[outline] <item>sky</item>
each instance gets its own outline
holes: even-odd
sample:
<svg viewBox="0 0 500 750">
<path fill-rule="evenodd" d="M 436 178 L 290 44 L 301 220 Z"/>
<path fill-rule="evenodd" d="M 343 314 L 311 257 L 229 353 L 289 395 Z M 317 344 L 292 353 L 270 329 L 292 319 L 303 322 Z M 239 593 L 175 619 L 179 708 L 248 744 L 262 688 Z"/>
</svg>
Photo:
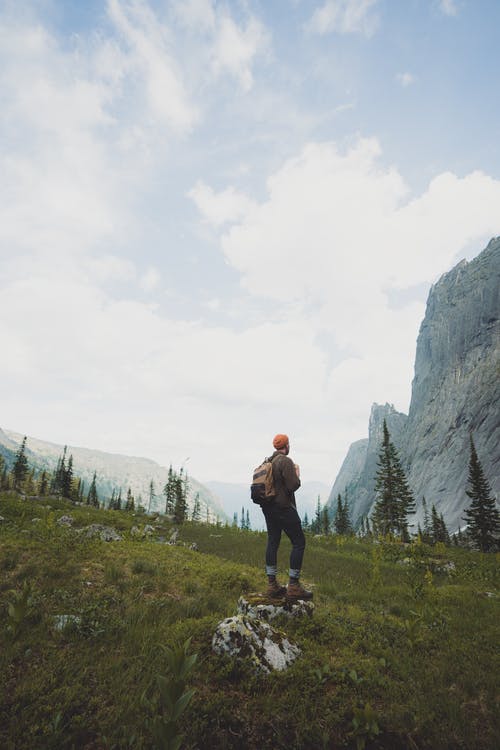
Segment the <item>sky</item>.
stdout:
<svg viewBox="0 0 500 750">
<path fill-rule="evenodd" d="M 0 352 L 1 427 L 46 440 L 145 457 L 186 469 L 200 481 L 249 482 L 253 468 L 271 451 L 273 435 L 286 432 L 303 478 L 332 484 L 351 442 L 366 436 L 371 403 L 393 403 L 398 410 L 408 411 L 417 335 L 430 286 L 462 258 L 473 259 L 500 230 L 499 0 L 263 0 L 0 0 Z"/>
</svg>

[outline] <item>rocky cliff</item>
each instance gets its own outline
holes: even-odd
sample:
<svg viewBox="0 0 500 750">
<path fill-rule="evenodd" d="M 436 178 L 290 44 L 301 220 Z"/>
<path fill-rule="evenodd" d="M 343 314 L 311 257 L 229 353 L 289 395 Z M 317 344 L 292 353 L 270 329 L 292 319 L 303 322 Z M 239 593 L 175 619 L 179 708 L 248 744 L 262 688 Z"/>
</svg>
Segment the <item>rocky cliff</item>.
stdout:
<svg viewBox="0 0 500 750">
<path fill-rule="evenodd" d="M 333 511 L 336 507 L 337 497 L 340 492 L 344 500 L 346 492 L 352 520 L 355 523 L 370 512 L 374 497 L 375 474 L 377 467 L 377 459 L 382 437 L 383 422 L 385 418 L 393 441 L 397 444 L 400 440 L 407 420 L 406 415 L 396 411 L 393 405 L 387 403 L 383 405 L 373 404 L 369 421 L 369 437 L 355 442 L 351 445 L 329 496 L 328 505 Z"/>
<path fill-rule="evenodd" d="M 500 238 L 496 238 L 478 257 L 468 263 L 463 261 L 442 277 L 430 291 L 425 317 L 418 335 L 412 395 L 402 450 L 408 466 L 408 478 L 417 498 L 421 500 L 423 495 L 442 512 L 452 532 L 460 525 L 463 508 L 470 502 L 465 494 L 469 454 L 469 434 L 473 434 L 479 458 L 494 492 L 499 493 L 500 485 Z"/>
<path fill-rule="evenodd" d="M 443 514 L 450 530 L 455 531 L 460 523 L 464 508 L 469 501 L 465 493 L 469 454 L 469 434 L 473 434 L 479 457 L 494 492 L 498 496 L 500 489 L 500 299 L 500 238 L 495 238 L 472 262 L 463 261 L 443 276 L 430 290 L 425 317 L 418 336 L 411 401 L 408 418 L 401 415 L 399 435 L 387 419 L 391 437 L 399 451 L 417 502 L 417 521 L 421 519 L 421 502 L 423 496 Z M 374 500 L 373 490 L 374 460 L 381 440 L 372 424 L 375 413 L 382 419 L 384 407 L 373 405 L 366 456 L 360 471 L 349 457 L 350 450 L 332 490 L 331 501 L 347 486 L 354 522 L 372 508 Z M 350 447 L 359 458 L 360 453 L 359 442 Z"/>
</svg>

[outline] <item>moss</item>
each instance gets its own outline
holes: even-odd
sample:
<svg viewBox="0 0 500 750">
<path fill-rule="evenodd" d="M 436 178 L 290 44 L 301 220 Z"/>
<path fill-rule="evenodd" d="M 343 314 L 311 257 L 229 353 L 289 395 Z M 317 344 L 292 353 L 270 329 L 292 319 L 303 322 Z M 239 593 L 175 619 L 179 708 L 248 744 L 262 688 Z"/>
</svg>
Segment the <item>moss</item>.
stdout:
<svg viewBox="0 0 500 750">
<path fill-rule="evenodd" d="M 387 544 L 382 550 L 379 585 L 371 587 L 372 553 L 371 544 L 352 539 L 339 546 L 334 538 L 308 539 L 305 561 L 307 580 L 315 584 L 314 617 L 283 617 L 276 621 L 281 633 L 270 637 L 276 644 L 283 635 L 301 648 L 302 656 L 286 672 L 256 676 L 251 654 L 242 663 L 215 655 L 211 648 L 212 636 L 219 621 L 234 614 L 240 593 L 254 605 L 274 603 L 257 593 L 244 593 L 266 583 L 262 570 L 266 535 L 221 528 L 215 540 L 204 525 L 184 524 L 181 539 L 198 544 L 200 552 L 127 537 L 119 544 L 82 539 L 54 524 L 59 515 L 72 514 L 77 528 L 100 522 L 128 532 L 137 520 L 127 514 L 76 507 L 59 499 L 35 503 L 0 495 L 0 514 L 7 519 L 0 527 L 0 673 L 6 677 L 0 684 L 0 745 L 10 750 L 123 747 L 150 748 L 153 744 L 145 726 L 140 694 L 167 668 L 162 646 L 192 638 L 191 649 L 200 655 L 191 685 L 197 690 L 184 722 L 186 750 L 200 748 L 353 747 L 352 723 L 353 709 L 371 703 L 383 731 L 372 748 L 460 748 L 464 750 L 494 750 L 498 741 L 496 643 L 498 639 L 499 561 L 492 555 L 449 549 L 442 555 L 431 549 L 415 550 Z M 8 605 L 27 579 L 32 583 L 33 599 L 16 640 L 9 631 Z M 416 571 L 434 570 L 432 585 L 412 586 L 406 566 L 398 563 L 402 555 L 414 558 Z M 56 633 L 51 625 L 55 614 L 79 616 L 78 626 Z M 454 575 L 437 571 L 438 563 L 454 562 Z M 30 524 L 35 515 L 43 519 L 38 525 Z"/>
</svg>

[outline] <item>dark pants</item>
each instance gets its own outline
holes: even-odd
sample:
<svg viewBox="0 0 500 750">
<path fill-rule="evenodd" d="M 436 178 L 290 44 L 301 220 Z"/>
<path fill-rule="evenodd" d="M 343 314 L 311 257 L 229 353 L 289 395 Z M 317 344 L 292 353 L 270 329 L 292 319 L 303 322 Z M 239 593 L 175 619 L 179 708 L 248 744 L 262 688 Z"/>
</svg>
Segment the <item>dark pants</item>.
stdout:
<svg viewBox="0 0 500 750">
<path fill-rule="evenodd" d="M 282 530 L 288 536 L 292 545 L 290 556 L 290 577 L 299 578 L 305 547 L 305 538 L 302 528 L 300 518 L 295 507 L 281 508 L 272 503 L 262 507 L 266 522 L 268 537 L 266 553 L 266 574 L 275 576 L 277 572 L 277 554 L 281 539 Z"/>
</svg>

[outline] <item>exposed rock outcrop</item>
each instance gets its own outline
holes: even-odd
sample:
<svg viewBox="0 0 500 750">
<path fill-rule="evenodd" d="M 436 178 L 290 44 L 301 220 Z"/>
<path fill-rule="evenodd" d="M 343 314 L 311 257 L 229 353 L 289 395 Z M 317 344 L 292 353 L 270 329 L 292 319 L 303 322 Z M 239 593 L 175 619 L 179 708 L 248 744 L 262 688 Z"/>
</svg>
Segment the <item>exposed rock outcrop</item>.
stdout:
<svg viewBox="0 0 500 750">
<path fill-rule="evenodd" d="M 499 495 L 500 486 L 500 237 L 489 242 L 486 249 L 470 262 L 462 261 L 443 277 L 430 289 L 425 316 L 418 335 L 411 403 L 408 417 L 400 413 L 391 423 L 393 412 L 387 406 L 373 405 L 364 462 L 362 440 L 352 445 L 334 485 L 329 502 L 332 508 L 338 493 L 347 490 L 354 523 L 372 508 L 374 501 L 374 477 L 381 438 L 380 430 L 384 416 L 387 420 L 392 440 L 397 447 L 417 502 L 415 523 L 422 520 L 422 497 L 425 496 L 429 507 L 433 504 L 444 517 L 450 530 L 455 531 L 462 523 L 463 509 L 470 503 L 465 493 L 469 458 L 469 434 L 473 434 L 479 458 L 494 494 Z"/>
<path fill-rule="evenodd" d="M 284 598 L 277 601 L 261 594 L 250 594 L 246 597 L 240 597 L 238 604 L 238 612 L 235 616 L 227 618 L 218 624 L 212 640 L 212 648 L 216 653 L 238 659 L 250 659 L 257 671 L 267 673 L 274 670 L 281 671 L 287 668 L 301 653 L 299 647 L 289 641 L 284 633 L 273 628 L 267 623 L 279 617 L 288 617 L 313 616 L 314 604 L 310 601 L 299 601 L 289 602 Z"/>
<path fill-rule="evenodd" d="M 383 422 L 385 418 L 392 438 L 395 443 L 399 443 L 407 420 L 407 416 L 395 410 L 393 405 L 387 403 L 383 405 L 373 404 L 369 422 L 369 437 L 352 444 L 345 459 L 331 492 L 328 503 L 333 511 L 336 507 L 336 502 L 339 492 L 345 498 L 346 492 L 352 520 L 355 522 L 363 516 L 368 514 L 373 503 L 377 459 L 382 438 Z"/>
</svg>

